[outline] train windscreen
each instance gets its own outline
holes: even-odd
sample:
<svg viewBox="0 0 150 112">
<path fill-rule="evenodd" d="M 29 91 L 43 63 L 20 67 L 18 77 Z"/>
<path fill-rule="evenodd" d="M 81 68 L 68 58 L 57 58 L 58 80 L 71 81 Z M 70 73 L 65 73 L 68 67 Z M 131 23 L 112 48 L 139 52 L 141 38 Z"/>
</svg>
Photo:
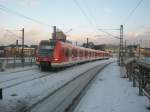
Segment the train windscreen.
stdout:
<svg viewBox="0 0 150 112">
<path fill-rule="evenodd" d="M 52 56 L 54 47 L 55 47 L 55 42 L 46 41 L 42 41 L 40 44 L 39 49 L 39 55 L 44 56 Z"/>
</svg>

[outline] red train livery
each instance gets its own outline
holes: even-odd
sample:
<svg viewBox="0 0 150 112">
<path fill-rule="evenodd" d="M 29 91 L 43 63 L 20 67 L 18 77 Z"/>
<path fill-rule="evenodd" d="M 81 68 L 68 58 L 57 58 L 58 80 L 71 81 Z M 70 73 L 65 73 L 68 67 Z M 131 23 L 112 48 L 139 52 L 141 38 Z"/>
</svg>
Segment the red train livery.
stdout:
<svg viewBox="0 0 150 112">
<path fill-rule="evenodd" d="M 42 40 L 39 45 L 36 54 L 36 63 L 41 66 L 41 70 L 43 70 L 47 68 L 58 68 L 67 66 L 71 66 L 71 65 L 84 62 L 89 61 L 100 59 L 109 58 L 110 54 L 107 52 L 86 48 L 81 47 L 72 45 L 73 44 L 63 42 L 58 40 Z"/>
</svg>

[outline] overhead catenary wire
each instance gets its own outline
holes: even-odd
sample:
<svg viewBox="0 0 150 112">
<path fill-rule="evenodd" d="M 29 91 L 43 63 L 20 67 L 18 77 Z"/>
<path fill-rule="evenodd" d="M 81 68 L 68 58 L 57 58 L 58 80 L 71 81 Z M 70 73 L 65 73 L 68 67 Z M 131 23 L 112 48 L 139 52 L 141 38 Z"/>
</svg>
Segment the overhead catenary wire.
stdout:
<svg viewBox="0 0 150 112">
<path fill-rule="evenodd" d="M 121 37 L 115 36 L 112 34 L 107 32 L 102 29 L 97 29 L 108 35 L 117 39 L 121 39 L 119 38 Z M 117 28 L 117 30 L 118 30 L 118 29 Z"/>
<path fill-rule="evenodd" d="M 10 9 L 5 6 L 1 4 L 0 5 L 0 10 L 1 10 L 5 12 L 10 13 L 12 14 L 20 17 L 31 21 L 45 26 L 52 27 L 52 25 L 50 25 L 41 21 L 40 21 L 36 19 L 34 19 L 23 14 L 15 11 L 11 9 Z"/>
<path fill-rule="evenodd" d="M 17 37 L 21 39 L 22 38 L 11 31 L 9 30 L 4 30 L 6 31 Z"/>
<path fill-rule="evenodd" d="M 83 7 L 82 9 L 78 1 L 77 0 L 73 0 L 76 5 L 80 10 L 80 11 L 84 16 L 89 24 L 92 26 L 94 26 L 90 18 L 89 18 L 87 14 L 83 9 Z"/>
<path fill-rule="evenodd" d="M 127 22 L 131 17 L 136 10 L 144 0 L 140 0 L 136 5 L 131 11 L 128 16 L 124 19 L 122 24 L 126 24 Z"/>
<path fill-rule="evenodd" d="M 85 1 L 84 5 L 87 11 L 89 16 L 90 16 L 96 26 L 97 24 L 97 22 L 95 17 L 92 12 L 93 11 L 89 9 L 91 9 L 87 4 Z"/>
<path fill-rule="evenodd" d="M 0 27 L 0 29 L 2 29 L 7 32 L 12 34 L 14 36 L 18 38 L 22 38 L 16 34 L 12 32 L 12 30 L 11 30 Z M 13 30 L 14 31 L 21 31 L 19 30 Z"/>
<path fill-rule="evenodd" d="M 94 31 L 91 32 L 94 32 L 92 33 L 93 34 L 93 33 L 98 33 L 96 32 L 97 31 L 97 28 L 96 28 L 96 21 L 94 17 L 93 18 L 90 18 L 88 15 L 92 16 L 92 13 L 86 13 L 86 11 L 81 7 L 80 3 L 78 2 L 78 0 L 73 0 L 75 4 L 78 7 L 82 15 L 85 17 L 86 20 Z M 93 21 L 95 21 L 93 22 Z M 87 8 L 87 7 L 86 7 Z M 95 22 L 95 23 L 94 23 Z"/>
</svg>

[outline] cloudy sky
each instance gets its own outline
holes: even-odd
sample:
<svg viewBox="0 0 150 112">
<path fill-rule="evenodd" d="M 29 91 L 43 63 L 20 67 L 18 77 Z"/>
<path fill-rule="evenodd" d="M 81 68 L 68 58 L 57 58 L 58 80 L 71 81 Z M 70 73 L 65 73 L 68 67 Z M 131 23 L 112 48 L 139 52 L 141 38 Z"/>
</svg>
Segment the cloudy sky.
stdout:
<svg viewBox="0 0 150 112">
<path fill-rule="evenodd" d="M 12 44 L 18 39 L 21 44 L 21 31 L 18 31 L 25 27 L 25 43 L 30 45 L 31 44 L 38 44 L 39 41 L 43 39 L 47 39 L 51 38 L 52 26 L 56 25 L 60 29 L 65 32 L 67 32 L 68 37 L 67 38 L 72 41 L 76 41 L 80 44 L 86 41 L 87 37 L 96 44 L 110 43 L 114 44 L 118 44 L 120 41 L 98 30 L 99 29 L 118 29 L 122 23 L 124 26 L 124 37 L 127 41 L 127 43 L 132 44 L 140 43 L 144 46 L 150 47 L 150 13 L 149 15 L 150 9 L 150 0 L 91 0 L 0 0 L 0 45 Z M 116 36 L 119 36 L 119 30 L 105 30 L 108 32 Z M 68 32 L 71 28 L 73 31 Z M 138 3 L 140 3 L 137 8 L 136 7 Z"/>
</svg>

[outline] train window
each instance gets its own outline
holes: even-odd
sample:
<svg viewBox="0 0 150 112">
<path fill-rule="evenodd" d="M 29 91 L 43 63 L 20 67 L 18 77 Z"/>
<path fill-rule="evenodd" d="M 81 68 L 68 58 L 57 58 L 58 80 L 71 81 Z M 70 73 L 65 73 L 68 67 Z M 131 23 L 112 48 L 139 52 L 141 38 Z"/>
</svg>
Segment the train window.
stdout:
<svg viewBox="0 0 150 112">
<path fill-rule="evenodd" d="M 71 57 L 72 55 L 72 49 L 68 49 L 68 57 Z"/>
<path fill-rule="evenodd" d="M 78 51 L 79 50 L 75 49 L 75 57 L 79 56 L 78 55 Z"/>
<path fill-rule="evenodd" d="M 64 48 L 62 47 L 61 51 L 61 55 L 64 56 L 64 52 L 65 52 Z"/>
<path fill-rule="evenodd" d="M 74 58 L 75 56 L 75 50 L 73 48 L 72 54 Z"/>
<path fill-rule="evenodd" d="M 51 49 L 39 49 L 39 54 L 43 56 L 45 56 L 50 55 L 50 57 L 53 53 L 53 50 Z"/>
<path fill-rule="evenodd" d="M 38 51 L 40 55 L 45 56 L 49 55 L 50 57 L 53 53 L 53 50 L 55 46 L 56 42 L 46 41 L 48 40 L 44 41 L 41 41 L 39 47 L 39 51 Z"/>
<path fill-rule="evenodd" d="M 83 57 L 85 57 L 86 53 L 85 55 L 85 51 L 83 51 Z"/>
<path fill-rule="evenodd" d="M 69 49 L 69 57 L 73 56 L 72 55 L 72 49 Z"/>
<path fill-rule="evenodd" d="M 93 57 L 93 52 L 91 52 L 91 57 Z"/>
<path fill-rule="evenodd" d="M 80 55 L 78 56 L 82 57 L 83 55 L 83 53 L 81 49 L 80 51 Z"/>
<path fill-rule="evenodd" d="M 84 57 L 86 57 L 86 51 L 84 51 Z"/>
<path fill-rule="evenodd" d="M 88 57 L 88 51 L 85 51 L 85 57 Z"/>
<path fill-rule="evenodd" d="M 65 52 L 65 56 L 68 57 L 69 57 L 69 52 L 68 47 Z"/>
<path fill-rule="evenodd" d="M 77 57 L 81 56 L 80 55 L 80 50 L 78 48 L 77 53 Z"/>
<path fill-rule="evenodd" d="M 89 52 L 89 57 L 91 57 L 91 52 Z"/>
<path fill-rule="evenodd" d="M 73 49 L 73 56 L 76 57 L 77 57 L 77 50 L 75 49 Z"/>
</svg>

